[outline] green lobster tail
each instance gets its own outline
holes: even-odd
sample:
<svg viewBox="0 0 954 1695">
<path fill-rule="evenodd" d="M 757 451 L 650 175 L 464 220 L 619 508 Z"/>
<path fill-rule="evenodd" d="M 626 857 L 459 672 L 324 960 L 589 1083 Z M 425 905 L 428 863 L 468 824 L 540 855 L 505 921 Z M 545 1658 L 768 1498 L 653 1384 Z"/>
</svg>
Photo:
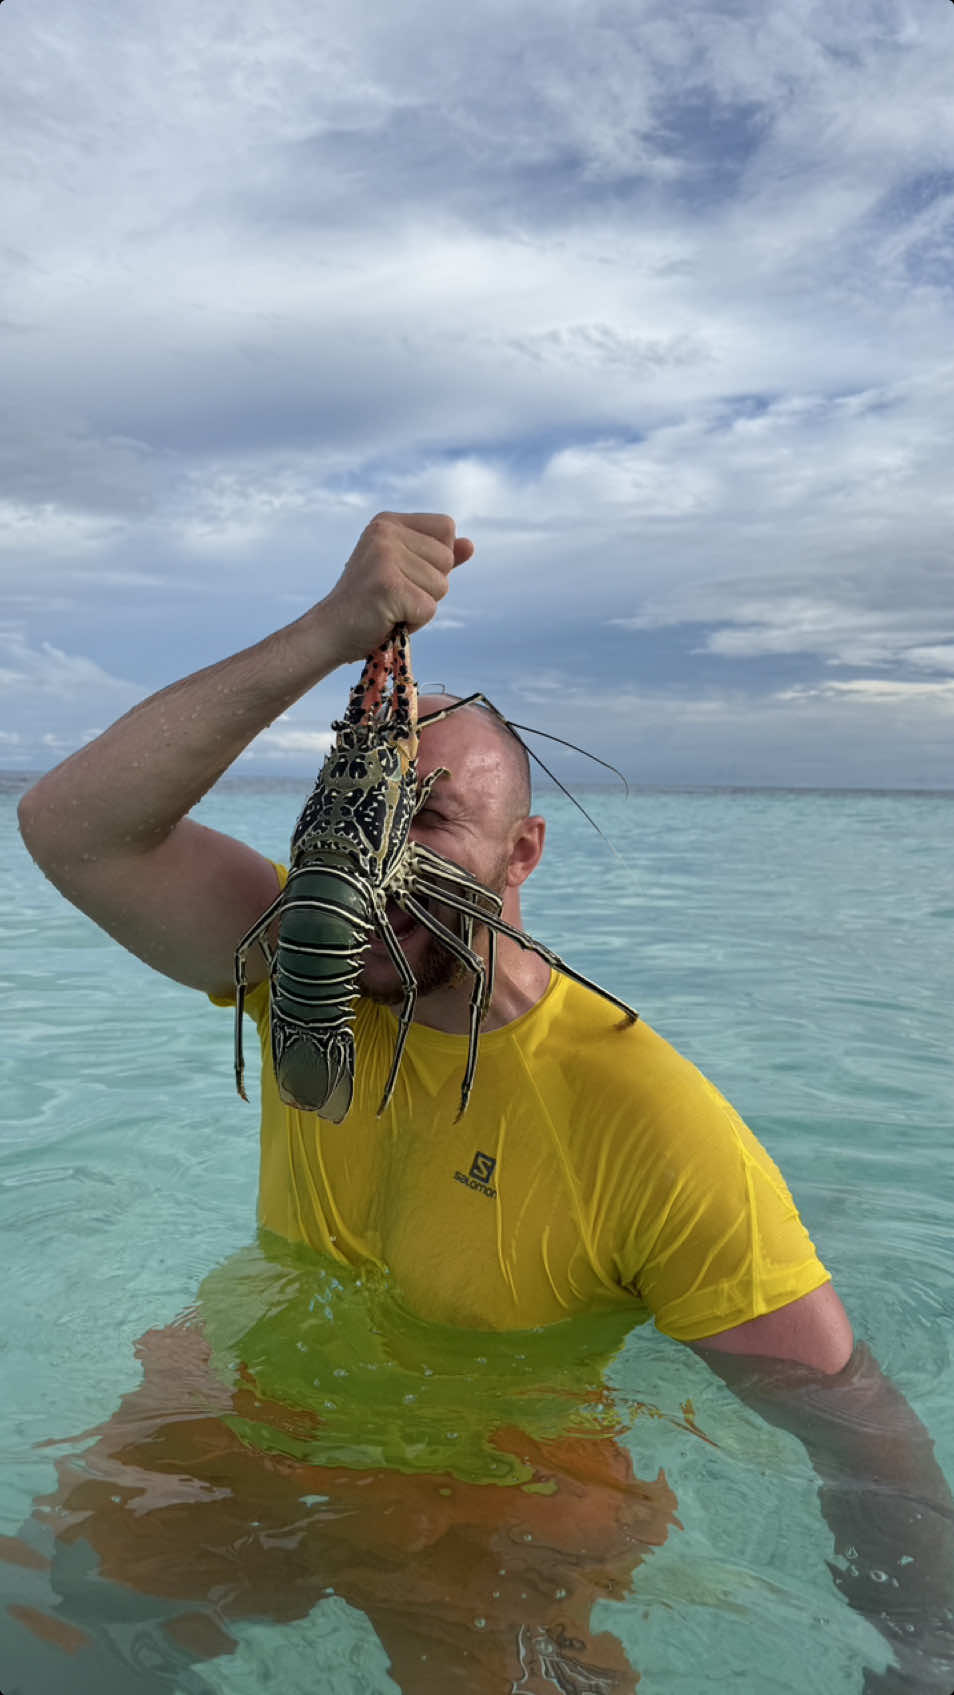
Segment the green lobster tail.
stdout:
<svg viewBox="0 0 954 1695">
<path fill-rule="evenodd" d="M 273 1021 L 273 1055 L 279 1094 L 284 1103 L 301 1111 L 313 1112 L 334 1123 L 340 1123 L 346 1116 L 352 1103 L 355 1065 L 355 1050 L 352 1030 L 348 1027 L 320 1034 L 285 1028 L 281 1054 L 276 1053 L 276 1026 Z"/>
</svg>

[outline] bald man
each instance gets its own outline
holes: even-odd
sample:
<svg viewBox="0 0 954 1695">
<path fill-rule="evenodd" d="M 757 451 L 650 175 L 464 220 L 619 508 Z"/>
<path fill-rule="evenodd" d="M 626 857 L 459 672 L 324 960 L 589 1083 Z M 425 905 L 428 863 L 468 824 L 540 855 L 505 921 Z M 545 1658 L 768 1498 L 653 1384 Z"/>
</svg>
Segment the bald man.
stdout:
<svg viewBox="0 0 954 1695">
<path fill-rule="evenodd" d="M 258 948 L 248 958 L 248 1008 L 264 1045 L 259 1221 L 267 1240 L 313 1248 L 325 1263 L 380 1268 L 419 1318 L 483 1334 L 540 1330 L 566 1319 L 644 1321 L 692 1347 L 768 1417 L 800 1434 L 826 1483 L 823 1507 L 840 1545 L 865 1546 L 867 1485 L 878 1536 L 876 1587 L 864 1571 L 837 1576 L 841 1590 L 888 1631 L 885 1478 L 952 1508 L 926 1433 L 854 1334 L 776 1165 L 722 1095 L 643 1021 L 625 1026 L 613 1006 L 503 938 L 470 1107 L 457 1122 L 471 986 L 426 931 L 392 906 L 395 929 L 420 991 L 393 1100 L 378 1117 L 403 991 L 382 942 L 367 948 L 355 1009 L 356 1093 L 346 1124 L 332 1125 L 280 1102 L 268 1051 L 268 967 Z M 436 1690 L 627 1691 L 636 1680 L 617 1642 L 587 1636 L 589 1607 L 665 1537 L 675 1503 L 664 1479 L 638 1485 L 624 1450 L 600 1435 L 581 1459 L 578 1439 L 496 1430 L 488 1440 L 519 1461 L 510 1482 L 421 1479 L 410 1463 L 363 1474 L 323 1465 L 320 1415 L 291 1406 L 287 1368 L 261 1352 L 229 1387 L 215 1376 L 216 1337 L 144 1339 L 145 1409 L 117 1415 L 101 1436 L 102 1482 L 63 1475 L 54 1504 L 63 1541 L 80 1533 L 107 1570 L 132 1582 L 123 1540 L 151 1549 L 138 1578 L 143 1589 L 216 1604 L 219 1616 L 301 1617 L 328 1583 L 369 1613 L 407 1695 Z M 63 894 L 150 966 L 231 1005 L 235 945 L 273 900 L 287 870 L 186 815 L 258 733 L 337 666 L 364 658 L 401 621 L 413 632 L 433 618 L 453 572 L 475 550 L 447 515 L 380 513 L 366 528 L 332 593 L 287 628 L 147 700 L 37 784 L 21 801 L 21 829 L 31 853 Z M 531 815 L 525 756 L 493 719 L 469 707 L 421 732 L 420 775 L 445 765 L 412 834 L 501 894 L 504 920 L 521 930 L 520 889 L 543 853 L 544 820 Z M 948 1593 L 950 1544 L 911 1527 L 909 1511 L 898 1529 L 899 1640 L 910 1657 L 912 1603 Z M 242 1540 L 246 1583 L 228 1586 L 238 1544 L 203 1527 L 224 1468 L 240 1526 L 244 1491 L 262 1537 Z M 163 1423 L 160 1408 L 178 1372 L 207 1370 L 210 1426 Z M 275 1583 L 277 1548 L 301 1499 L 333 1500 L 340 1508 L 294 1524 L 295 1581 Z M 153 1511 L 133 1521 L 116 1491 L 118 1455 L 135 1480 L 154 1462 Z M 280 1429 L 293 1428 L 272 1483 L 255 1483 L 256 1428 Z M 526 1540 L 544 1561 L 502 1557 Z M 242 1414 L 242 1437 L 220 1422 L 224 1410 Z M 851 1431 L 850 1480 L 843 1488 L 846 1428 Z M 222 1571 L 208 1556 L 228 1543 Z"/>
</svg>

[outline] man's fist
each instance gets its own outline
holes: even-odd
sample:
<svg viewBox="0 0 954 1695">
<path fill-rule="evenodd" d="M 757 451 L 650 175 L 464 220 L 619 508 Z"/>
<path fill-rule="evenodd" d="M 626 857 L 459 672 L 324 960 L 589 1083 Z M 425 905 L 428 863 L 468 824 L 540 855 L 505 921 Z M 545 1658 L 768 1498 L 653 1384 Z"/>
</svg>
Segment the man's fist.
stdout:
<svg viewBox="0 0 954 1695">
<path fill-rule="evenodd" d="M 446 514 L 379 512 L 363 532 L 336 586 L 321 604 L 323 612 L 333 622 L 341 663 L 362 659 L 384 640 L 397 622 L 405 622 L 412 633 L 431 620 L 447 589 L 452 568 L 473 556 L 474 544 L 466 538 L 456 538 L 454 520 Z"/>
</svg>

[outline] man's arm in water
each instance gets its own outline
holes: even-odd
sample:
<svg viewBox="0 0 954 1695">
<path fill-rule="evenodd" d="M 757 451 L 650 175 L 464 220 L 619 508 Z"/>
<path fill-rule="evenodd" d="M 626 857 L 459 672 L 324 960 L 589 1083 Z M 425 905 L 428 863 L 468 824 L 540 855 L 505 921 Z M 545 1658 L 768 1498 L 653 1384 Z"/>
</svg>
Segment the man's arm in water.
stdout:
<svg viewBox="0 0 954 1695">
<path fill-rule="evenodd" d="M 895 1385 L 885 1376 L 865 1343 L 854 1343 L 850 1323 L 830 1283 L 777 1311 L 690 1345 L 749 1407 L 801 1439 L 821 1480 L 820 1506 L 834 1537 L 839 1564 L 830 1563 L 833 1581 L 849 1603 L 883 1632 L 895 1655 L 899 1668 L 866 1673 L 865 1695 L 950 1695 L 954 1687 L 954 1499 L 936 1459 L 931 1436 Z"/>
<path fill-rule="evenodd" d="M 205 992 L 228 993 L 233 985 L 234 947 L 277 894 L 274 867 L 251 847 L 188 819 L 187 814 L 259 733 L 324 677 L 343 664 L 363 659 L 401 621 L 414 631 L 433 618 L 453 567 L 471 557 L 474 543 L 455 536 L 455 520 L 445 515 L 380 513 L 365 528 L 335 588 L 300 618 L 258 643 L 155 694 L 38 781 L 21 799 L 18 819 L 26 846 L 49 879 L 72 902 L 128 949 L 165 975 Z M 264 977 L 265 959 L 256 948 L 249 959 L 249 986 Z"/>
</svg>

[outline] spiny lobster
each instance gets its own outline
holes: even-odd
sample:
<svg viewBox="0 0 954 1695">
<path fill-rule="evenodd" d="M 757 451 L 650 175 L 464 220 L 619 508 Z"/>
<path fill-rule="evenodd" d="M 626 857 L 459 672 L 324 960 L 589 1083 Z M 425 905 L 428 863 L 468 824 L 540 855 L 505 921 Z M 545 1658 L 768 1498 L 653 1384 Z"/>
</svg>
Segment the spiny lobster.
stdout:
<svg viewBox="0 0 954 1695">
<path fill-rule="evenodd" d="M 493 993 L 496 934 L 504 935 L 618 1007 L 632 1023 L 638 1015 L 624 1002 L 572 969 L 547 947 L 501 920 L 502 899 L 453 862 L 409 837 L 410 827 L 446 768 L 439 767 L 418 781 L 419 730 L 471 704 L 482 703 L 516 736 L 516 728 L 479 692 L 419 719 L 406 625 L 399 624 L 368 658 L 342 720 L 332 723 L 337 736 L 293 831 L 287 885 L 236 947 L 235 961 L 236 1008 L 235 1067 L 237 1089 L 245 1100 L 242 1030 L 248 952 L 258 942 L 269 966 L 272 1057 L 280 1095 L 285 1103 L 338 1123 L 346 1117 L 353 1098 L 355 1051 L 352 1023 L 364 953 L 375 934 L 381 937 L 402 983 L 404 996 L 391 1066 L 378 1112 L 383 1112 L 392 1095 L 416 1004 L 417 984 L 386 912 L 389 900 L 431 932 L 474 978 L 469 1011 L 469 1043 L 458 1117 L 467 1109 L 477 1062 L 479 1030 Z M 447 927 L 427 907 L 432 900 L 461 915 L 461 936 Z M 487 962 L 472 948 L 474 925 L 485 925 L 488 935 Z M 277 947 L 270 948 L 266 933 L 278 917 Z"/>
</svg>

